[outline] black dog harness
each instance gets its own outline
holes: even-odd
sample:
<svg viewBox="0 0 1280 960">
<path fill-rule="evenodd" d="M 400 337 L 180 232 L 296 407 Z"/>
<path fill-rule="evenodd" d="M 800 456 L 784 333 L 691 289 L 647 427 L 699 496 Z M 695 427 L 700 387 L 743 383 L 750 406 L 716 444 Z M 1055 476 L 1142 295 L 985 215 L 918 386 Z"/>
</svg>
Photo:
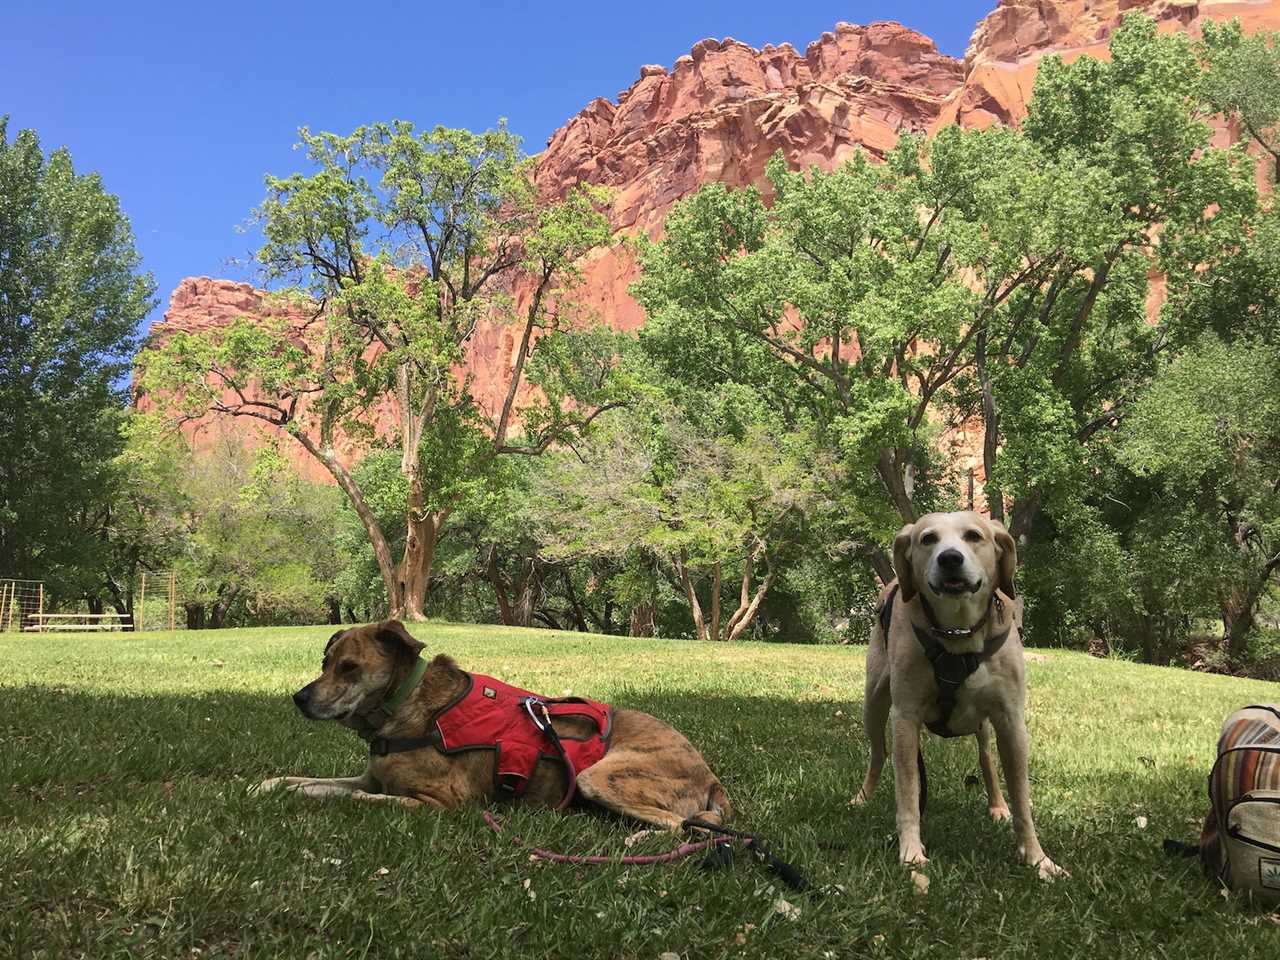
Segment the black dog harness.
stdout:
<svg viewBox="0 0 1280 960">
<path fill-rule="evenodd" d="M 939 720 L 925 723 L 929 730 L 939 736 L 948 738 L 960 736 L 949 728 L 949 719 L 955 708 L 959 691 L 971 675 L 1003 646 L 1011 630 L 1007 627 L 1000 633 L 989 633 L 981 652 L 952 653 L 941 640 L 961 640 L 971 638 L 989 620 L 993 607 L 1000 623 L 1004 622 L 1004 603 L 993 591 L 991 605 L 985 615 L 971 627 L 959 630 L 941 628 L 925 598 L 921 596 L 921 604 L 930 623 L 930 628 L 924 628 L 912 623 L 914 633 L 932 667 L 938 690 Z M 879 612 L 879 618 L 885 643 L 887 648 L 893 606 L 899 587 L 896 581 L 886 596 Z"/>
</svg>

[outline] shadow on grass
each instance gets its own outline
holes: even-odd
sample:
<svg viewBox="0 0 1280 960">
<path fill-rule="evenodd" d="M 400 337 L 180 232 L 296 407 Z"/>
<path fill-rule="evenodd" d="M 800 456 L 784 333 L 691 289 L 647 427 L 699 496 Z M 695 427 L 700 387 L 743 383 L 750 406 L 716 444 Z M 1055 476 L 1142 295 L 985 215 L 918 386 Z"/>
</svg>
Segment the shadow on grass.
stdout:
<svg viewBox="0 0 1280 960">
<path fill-rule="evenodd" d="M 1035 743 L 1033 793 L 1043 845 L 1075 878 L 1047 888 L 1015 861 L 1012 831 L 987 819 L 982 788 L 965 783 L 978 771 L 973 741 L 925 743 L 932 793 L 925 829 L 933 890 L 919 897 L 896 865 L 891 772 L 868 808 L 847 806 L 866 767 L 858 701 L 623 690 L 615 703 L 659 715 L 686 734 L 722 778 L 737 809 L 732 825 L 760 832 L 807 873 L 819 891 L 803 898 L 800 920 L 779 919 L 769 875 L 748 867 L 707 877 L 689 865 L 637 870 L 532 866 L 512 835 L 568 852 L 622 853 L 626 828 L 606 818 L 511 809 L 503 839 L 496 838 L 473 813 L 442 816 L 283 796 L 247 798 L 245 786 L 279 774 L 351 775 L 364 765 L 364 745 L 343 728 L 302 720 L 285 695 L 247 692 L 128 696 L 29 686 L 4 689 L 0 725 L 0 861 L 8 852 L 19 909 L 0 907 L 0 954 L 21 955 L 34 943 L 99 956 L 135 941 L 159 956 L 218 942 L 239 955 L 360 955 L 392 955 L 406 943 L 443 956 L 502 955 L 513 942 L 537 956 L 739 955 L 788 956 L 870 955 L 1043 957 L 1080 956 L 1265 956 L 1279 945 L 1276 927 L 1246 926 L 1198 876 L 1194 862 L 1167 860 L 1158 848 L 1162 833 L 1195 832 L 1187 821 L 1202 814 L 1203 770 L 1150 730 L 1126 731 L 1122 751 L 1075 739 L 1069 722 Z M 642 841 L 642 853 L 671 849 L 670 838 Z"/>
<path fill-rule="evenodd" d="M 304 721 L 284 695 L 219 691 L 196 695 L 168 694 L 133 696 L 79 692 L 58 687 L 27 686 L 5 689 L 0 732 L 0 788 L 17 801 L 82 800 L 195 777 L 235 788 L 275 775 L 348 776 L 364 768 L 364 746 L 350 731 L 333 724 Z M 617 698 L 617 705 L 648 711 L 680 729 L 702 752 L 727 787 L 740 820 L 765 833 L 774 821 L 802 829 L 833 849 L 845 844 L 851 830 L 866 829 L 885 836 L 893 831 L 893 782 L 891 761 L 872 804 L 860 811 L 847 806 L 866 769 L 866 746 L 857 702 L 643 691 Z M 1038 816 L 1050 833 L 1122 823 L 1132 828 L 1137 815 L 1167 815 L 1182 833 L 1192 830 L 1187 818 L 1201 813 L 1207 764 L 1151 759 L 1152 748 L 1137 741 L 1129 753 L 1104 756 L 1093 745 L 1040 740 L 1033 745 L 1032 776 Z M 1003 828 L 985 829 L 985 796 L 978 782 L 976 752 L 971 737 L 945 743 L 925 738 L 931 793 L 926 829 L 931 847 L 964 850 L 972 839 L 998 838 Z"/>
</svg>

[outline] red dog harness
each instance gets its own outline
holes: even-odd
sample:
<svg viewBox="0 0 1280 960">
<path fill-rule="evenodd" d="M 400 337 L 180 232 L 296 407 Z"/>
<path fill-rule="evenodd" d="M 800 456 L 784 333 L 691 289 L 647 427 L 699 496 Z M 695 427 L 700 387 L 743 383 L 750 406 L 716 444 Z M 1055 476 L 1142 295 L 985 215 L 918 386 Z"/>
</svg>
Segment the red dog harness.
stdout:
<svg viewBox="0 0 1280 960">
<path fill-rule="evenodd" d="M 601 760 L 608 750 L 612 728 L 613 708 L 605 703 L 581 698 L 549 699 L 484 675 L 466 673 L 467 685 L 462 694 L 435 716 L 435 728 L 427 738 L 399 739 L 376 738 L 369 741 L 371 754 L 380 755 L 431 746 L 447 754 L 473 750 L 494 750 L 496 787 L 511 796 L 520 797 L 526 792 L 537 764 L 545 758 L 565 762 L 570 786 L 565 802 L 571 796 L 576 775 Z M 584 738 L 558 734 L 550 721 L 564 717 L 584 717 L 593 728 Z"/>
</svg>

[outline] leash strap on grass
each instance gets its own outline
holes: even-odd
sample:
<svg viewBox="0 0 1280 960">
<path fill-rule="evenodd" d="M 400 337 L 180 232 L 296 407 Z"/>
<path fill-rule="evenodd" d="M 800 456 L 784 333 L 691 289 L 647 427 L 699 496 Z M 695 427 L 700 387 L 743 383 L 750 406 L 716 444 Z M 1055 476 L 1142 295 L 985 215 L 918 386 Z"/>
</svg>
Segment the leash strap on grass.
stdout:
<svg viewBox="0 0 1280 960">
<path fill-rule="evenodd" d="M 740 841 L 753 855 L 757 861 L 764 865 L 790 887 L 797 891 L 805 891 L 809 886 L 808 880 L 797 868 L 773 854 L 758 835 L 737 831 L 693 818 L 684 820 L 683 826 L 698 828 Z"/>
<path fill-rule="evenodd" d="M 740 842 L 751 852 L 756 860 L 765 866 L 791 888 L 797 891 L 805 891 L 810 886 L 807 878 L 795 867 L 773 854 L 758 836 L 728 829 L 691 818 L 684 821 L 683 826 L 703 829 L 720 835 L 712 840 L 684 843 L 675 849 L 664 854 L 616 857 L 604 855 L 570 855 L 538 848 L 530 848 L 531 857 L 550 862 L 577 865 L 650 865 L 678 861 L 704 849 L 712 851 L 703 864 L 704 869 L 719 869 L 728 865 L 730 857 L 726 852 L 732 842 Z M 488 811 L 483 811 L 483 820 L 497 834 L 502 835 L 501 823 Z M 522 840 L 517 836 L 512 842 L 522 845 Z"/>
<path fill-rule="evenodd" d="M 727 846 L 729 841 L 717 838 L 710 840 L 682 844 L 674 850 L 663 854 L 616 857 L 604 855 L 572 855 L 554 852 L 539 848 L 530 848 L 530 855 L 540 860 L 557 863 L 580 865 L 648 865 L 678 861 L 700 851 L 719 846 Z M 502 835 L 500 822 L 488 811 L 484 811 L 483 818 L 496 834 Z M 518 845 L 523 845 L 521 838 L 517 837 L 512 841 Z"/>
</svg>

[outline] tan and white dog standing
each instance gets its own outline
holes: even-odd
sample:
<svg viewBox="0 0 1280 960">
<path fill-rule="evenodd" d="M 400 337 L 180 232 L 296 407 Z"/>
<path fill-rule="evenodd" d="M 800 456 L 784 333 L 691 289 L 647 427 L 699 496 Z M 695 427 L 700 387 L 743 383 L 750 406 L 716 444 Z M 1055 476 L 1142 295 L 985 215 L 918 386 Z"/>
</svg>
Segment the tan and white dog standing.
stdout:
<svg viewBox="0 0 1280 960">
<path fill-rule="evenodd" d="M 1042 850 L 1033 824 L 1029 791 L 1024 662 L 1014 602 L 1015 543 L 1003 525 L 973 512 L 932 513 L 903 528 L 894 540 L 894 562 L 898 583 L 887 588 L 867 654 L 864 724 L 870 744 L 870 766 L 854 804 L 863 805 L 874 791 L 886 757 L 885 725 L 892 720 L 896 808 L 900 862 L 911 866 L 928 863 L 920 832 L 920 733 L 925 726 L 944 736 L 975 735 L 990 817 L 1000 822 L 1012 818 L 1021 861 L 1037 869 L 1042 880 L 1067 875 Z M 988 742 L 993 727 L 1012 807 L 1003 798 Z"/>
</svg>

